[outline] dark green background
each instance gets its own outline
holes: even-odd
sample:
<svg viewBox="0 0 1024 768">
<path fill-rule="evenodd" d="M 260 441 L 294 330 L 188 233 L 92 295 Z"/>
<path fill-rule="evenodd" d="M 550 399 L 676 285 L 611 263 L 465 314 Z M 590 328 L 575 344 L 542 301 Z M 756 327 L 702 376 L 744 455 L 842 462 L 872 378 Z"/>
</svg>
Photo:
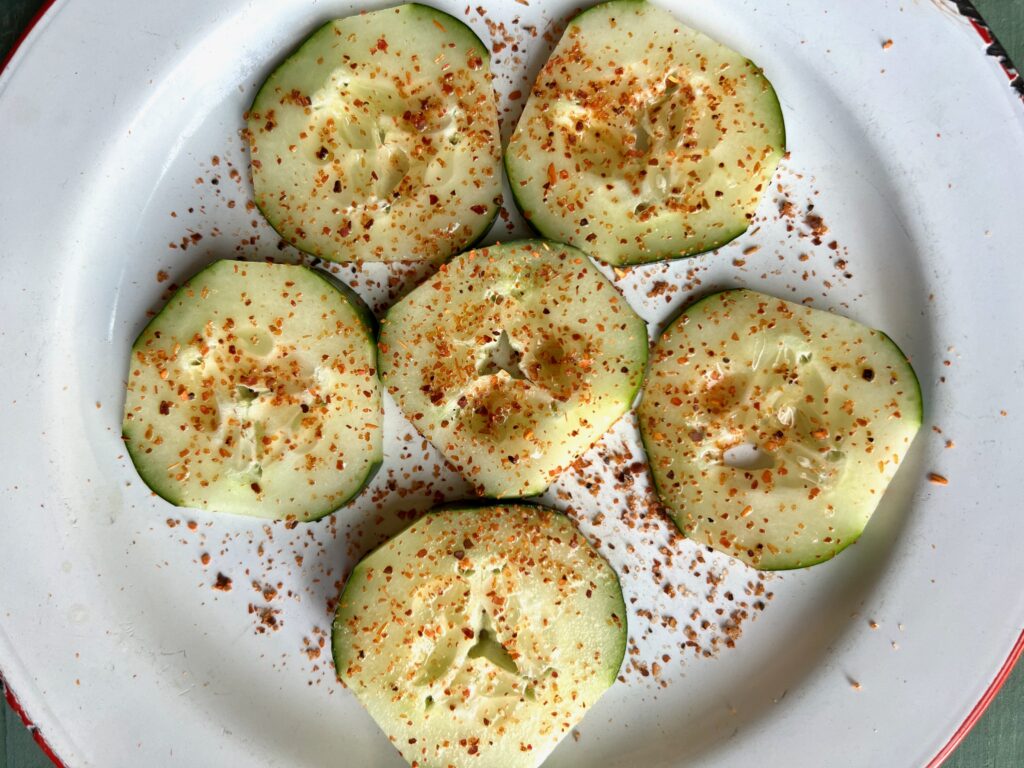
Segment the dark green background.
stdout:
<svg viewBox="0 0 1024 768">
<path fill-rule="evenodd" d="M 946 763 L 946 768 L 1024 768 L 1024 663 L 1017 669 L 976 727 L 966 738 L 958 750 Z M 1009 52 L 1012 60 L 1024 67 L 1024 0 L 975 0 L 976 5 Z M 6 706 L 0 719 L 0 768 L 47 768 L 51 764 L 42 754 L 16 715 Z M 38 0 L 0 0 L 0 58 L 7 51 L 42 3 Z M 85 2 L 89 0 L 65 0 L 72 2 Z"/>
</svg>

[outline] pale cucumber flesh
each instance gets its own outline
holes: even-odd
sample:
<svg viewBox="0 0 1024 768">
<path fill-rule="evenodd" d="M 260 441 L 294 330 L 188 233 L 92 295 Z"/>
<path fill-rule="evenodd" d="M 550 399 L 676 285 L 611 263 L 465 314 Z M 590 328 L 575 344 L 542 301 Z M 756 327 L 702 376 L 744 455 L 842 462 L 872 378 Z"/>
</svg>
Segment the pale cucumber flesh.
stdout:
<svg viewBox="0 0 1024 768">
<path fill-rule="evenodd" d="M 517 504 L 506 506 L 444 509 L 428 514 L 359 562 L 341 594 L 333 627 L 333 655 L 339 677 L 358 698 L 402 755 L 412 766 L 493 766 L 529 768 L 539 765 L 616 678 L 626 646 L 625 604 L 615 573 L 566 516 L 541 506 Z"/>
<path fill-rule="evenodd" d="M 578 249 L 534 239 L 485 247 L 458 256 L 389 310 L 382 322 L 378 356 L 382 379 L 408 418 L 482 494 L 501 498 L 539 494 L 629 409 L 642 380 L 647 354 L 646 326 L 612 285 Z"/>
<path fill-rule="evenodd" d="M 827 560 L 858 538 L 896 472 L 921 423 L 921 396 L 917 379 L 907 359 L 886 335 L 843 317 L 748 290 L 718 292 L 685 309 L 655 344 L 637 416 L 658 493 L 682 531 L 693 539 L 765 570 L 808 566 Z"/>
<path fill-rule="evenodd" d="M 374 335 L 368 312 L 316 271 L 298 265 L 218 261 L 189 280 L 140 334 L 132 348 L 123 426 L 126 447 L 141 476 L 154 491 L 173 504 L 270 518 L 307 520 L 326 515 L 350 499 L 370 480 L 383 458 L 381 391 L 376 377 Z"/>
<path fill-rule="evenodd" d="M 505 164 L 516 203 L 534 227 L 547 238 L 571 244 L 612 265 L 626 265 L 691 255 L 719 247 L 745 231 L 785 149 L 785 130 L 779 102 L 772 87 L 759 68 L 739 54 L 678 22 L 669 12 L 641 0 L 614 0 L 595 6 L 572 21 L 537 79 L 505 154 Z"/>
<path fill-rule="evenodd" d="M 440 261 L 472 244 L 487 230 L 496 214 L 501 193 L 500 138 L 487 49 L 467 26 L 450 15 L 415 3 L 331 21 L 312 34 L 264 83 L 247 115 L 256 203 L 285 241 L 314 255 L 336 261 Z"/>
</svg>

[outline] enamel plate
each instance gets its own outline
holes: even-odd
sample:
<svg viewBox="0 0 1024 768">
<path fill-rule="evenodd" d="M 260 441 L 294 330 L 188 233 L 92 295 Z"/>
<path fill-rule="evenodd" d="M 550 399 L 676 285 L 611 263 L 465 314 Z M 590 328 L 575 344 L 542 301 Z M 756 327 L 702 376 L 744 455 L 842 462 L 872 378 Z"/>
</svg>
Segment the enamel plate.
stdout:
<svg viewBox="0 0 1024 768">
<path fill-rule="evenodd" d="M 1010 64 L 986 53 L 988 32 L 966 4 L 932 1 L 856 3 L 679 0 L 668 4 L 681 19 L 762 65 L 783 103 L 789 149 L 748 233 L 716 252 L 672 263 L 606 271 L 656 334 L 678 307 L 717 288 L 745 286 L 839 312 L 888 333 L 911 358 L 924 390 L 925 423 L 862 540 L 828 564 L 769 577 L 678 537 L 653 509 L 633 417 L 625 418 L 543 497 L 571 514 L 622 576 L 631 637 L 620 679 L 549 759 L 548 766 L 714 766 L 925 765 L 936 759 L 1007 669 L 1023 625 L 1019 444 L 1024 430 L 1024 312 L 1020 242 L 1024 241 L 1024 104 Z M 385 467 L 357 501 L 321 522 L 297 526 L 175 508 L 152 495 L 133 470 L 119 435 L 130 344 L 171 288 L 217 257 L 296 260 L 252 207 L 243 115 L 262 80 L 303 37 L 327 19 L 378 6 L 340 2 L 57 0 L 0 74 L 0 424 L 0 666 L 9 693 L 53 755 L 70 768 L 133 766 L 402 766 L 403 761 L 358 703 L 334 678 L 328 638 L 334 599 L 348 571 L 363 553 L 436 501 L 465 498 L 468 488 L 387 401 Z M 489 44 L 507 141 L 529 88 L 576 2 L 489 2 L 486 7 L 436 0 Z M 395 266 L 334 270 L 380 311 L 427 273 Z M 513 214 L 492 229 L 490 241 L 525 233 Z"/>
</svg>

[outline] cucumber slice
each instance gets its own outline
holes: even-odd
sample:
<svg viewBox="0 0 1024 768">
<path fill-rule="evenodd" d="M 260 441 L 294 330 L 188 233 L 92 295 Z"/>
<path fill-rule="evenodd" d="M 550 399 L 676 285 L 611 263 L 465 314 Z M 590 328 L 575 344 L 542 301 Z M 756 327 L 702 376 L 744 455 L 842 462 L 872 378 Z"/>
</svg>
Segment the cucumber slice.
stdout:
<svg viewBox="0 0 1024 768">
<path fill-rule="evenodd" d="M 731 290 L 709 296 L 686 309 L 655 344 L 638 416 L 655 483 L 662 500 L 685 535 L 764 570 L 799 568 L 826 561 L 859 538 L 922 423 L 922 401 L 918 381 L 906 357 L 886 335 L 845 318 L 748 290 Z"/>
<path fill-rule="evenodd" d="M 132 347 L 123 425 L 125 445 L 143 481 L 171 504 L 279 519 L 312 520 L 329 514 L 360 492 L 383 460 L 381 389 L 376 376 L 373 318 L 350 291 L 318 271 L 299 266 L 224 260 L 216 262 L 190 279 L 141 333 Z"/>
<path fill-rule="evenodd" d="M 716 248 L 744 233 L 785 149 L 785 132 L 781 109 L 773 88 L 760 69 L 739 54 L 678 22 L 668 11 L 638 0 L 613 0 L 591 8 L 573 20 L 538 77 L 505 154 L 506 169 L 517 204 L 534 227 L 546 237 L 573 245 L 612 265 L 626 265 L 687 256 Z"/>
<path fill-rule="evenodd" d="M 648 348 L 646 325 L 584 254 L 574 248 L 538 241 L 521 241 L 487 247 L 460 255 L 390 309 L 382 324 L 378 357 L 382 380 L 411 421 L 482 494 L 500 498 L 538 494 L 628 410 L 642 381 Z"/>
<path fill-rule="evenodd" d="M 446 13 L 416 3 L 331 21 L 312 34 L 264 83 L 247 114 L 256 204 L 284 240 L 311 254 L 335 261 L 441 261 L 474 243 L 491 225 L 501 198 L 500 137 L 487 48 L 466 25 Z"/>
<path fill-rule="evenodd" d="M 538 766 L 615 680 L 624 655 L 627 635 L 625 605 L 615 572 L 564 515 L 539 506 L 520 504 L 469 509 L 445 509 L 428 514 L 362 560 L 353 571 L 340 598 L 331 636 L 336 671 L 411 766 L 532 768 Z"/>
</svg>

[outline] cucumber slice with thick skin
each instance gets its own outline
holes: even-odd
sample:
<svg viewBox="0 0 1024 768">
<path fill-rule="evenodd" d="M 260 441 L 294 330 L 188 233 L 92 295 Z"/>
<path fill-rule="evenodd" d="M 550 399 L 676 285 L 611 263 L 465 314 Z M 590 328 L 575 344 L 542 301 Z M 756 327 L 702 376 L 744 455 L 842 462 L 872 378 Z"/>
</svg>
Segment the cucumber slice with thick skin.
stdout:
<svg viewBox="0 0 1024 768">
<path fill-rule="evenodd" d="M 376 373 L 373 317 L 349 290 L 324 274 L 298 265 L 218 261 L 189 280 L 142 332 L 132 347 L 123 425 L 125 444 L 140 475 L 153 491 L 175 505 L 282 519 L 311 520 L 329 514 L 358 493 L 371 478 L 383 460 L 381 392 Z"/>
<path fill-rule="evenodd" d="M 843 317 L 748 290 L 732 290 L 712 295 L 688 307 L 655 344 L 638 416 L 656 487 L 667 508 L 685 535 L 764 570 L 798 568 L 826 561 L 859 538 L 922 423 L 922 399 L 917 379 L 906 357 L 886 335 Z"/>
<path fill-rule="evenodd" d="M 336 261 L 440 261 L 471 245 L 488 229 L 498 209 L 501 194 L 500 137 L 487 48 L 465 24 L 443 12 L 415 3 L 331 21 L 312 34 L 266 81 L 253 102 L 248 118 L 256 203 L 284 240 L 313 255 Z"/>
<path fill-rule="evenodd" d="M 615 572 L 566 516 L 541 506 L 519 505 L 440 510 L 425 516 L 362 560 L 353 571 L 340 598 L 333 627 L 333 654 L 338 677 L 352 690 L 406 760 L 416 768 L 483 766 L 530 768 L 539 765 L 615 679 L 624 655 L 627 634 L 625 604 Z"/>
<path fill-rule="evenodd" d="M 638 0 L 613 0 L 592 8 L 573 19 L 538 78 L 504 156 L 510 184 L 519 206 L 534 227 L 546 237 L 571 244 L 608 263 L 622 265 L 689 256 L 721 246 L 745 231 L 784 151 L 785 133 L 780 105 L 772 87 L 759 68 L 739 54 L 678 22 L 667 10 Z"/>
<path fill-rule="evenodd" d="M 460 255 L 390 309 L 382 324 L 379 348 L 380 376 L 408 418 L 482 494 L 501 498 L 539 494 L 629 409 L 642 380 L 648 349 L 646 326 L 617 291 L 582 252 L 570 247 L 539 241 L 521 241 L 482 248 Z"/>
</svg>

